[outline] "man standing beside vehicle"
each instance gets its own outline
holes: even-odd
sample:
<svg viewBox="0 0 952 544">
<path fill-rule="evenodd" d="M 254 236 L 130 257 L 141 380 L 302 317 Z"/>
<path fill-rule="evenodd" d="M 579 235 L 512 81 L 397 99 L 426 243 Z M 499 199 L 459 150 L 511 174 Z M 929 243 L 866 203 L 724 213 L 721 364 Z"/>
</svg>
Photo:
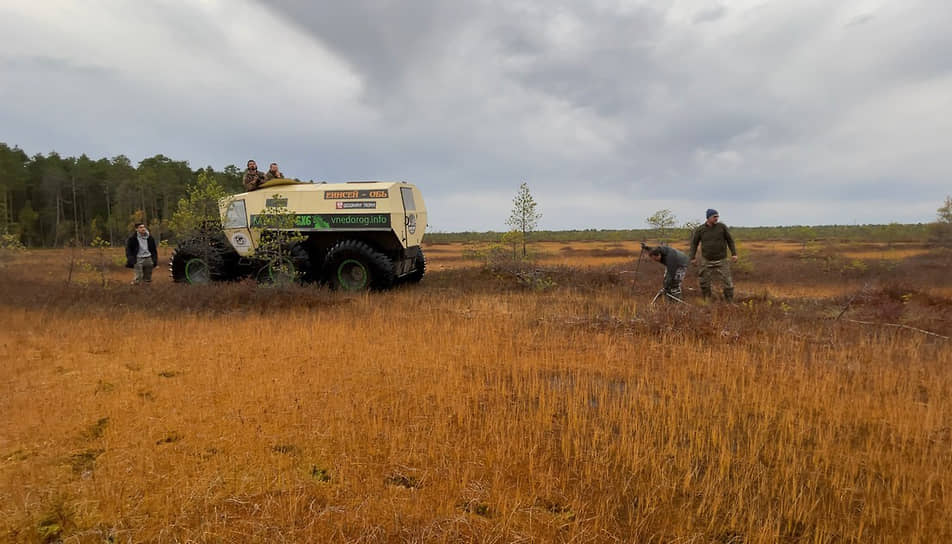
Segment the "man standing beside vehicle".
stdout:
<svg viewBox="0 0 952 544">
<path fill-rule="evenodd" d="M 157 266 L 158 258 L 156 242 L 143 223 L 136 223 L 134 232 L 126 242 L 126 268 L 134 268 L 134 284 L 151 283 L 153 269 Z"/>
<path fill-rule="evenodd" d="M 700 243 L 702 261 L 699 267 L 699 281 L 703 297 L 709 300 L 712 296 L 712 279 L 716 277 L 723 285 L 723 293 L 725 300 L 729 303 L 733 301 L 734 289 L 731 275 L 730 264 L 727 260 L 728 248 L 731 253 L 731 261 L 736 262 L 737 258 L 737 252 L 734 241 L 726 225 L 719 223 L 719 213 L 714 209 L 707 209 L 706 214 L 706 221 L 695 230 L 691 238 L 690 257 L 692 264 L 698 264 L 697 252 Z"/>
</svg>

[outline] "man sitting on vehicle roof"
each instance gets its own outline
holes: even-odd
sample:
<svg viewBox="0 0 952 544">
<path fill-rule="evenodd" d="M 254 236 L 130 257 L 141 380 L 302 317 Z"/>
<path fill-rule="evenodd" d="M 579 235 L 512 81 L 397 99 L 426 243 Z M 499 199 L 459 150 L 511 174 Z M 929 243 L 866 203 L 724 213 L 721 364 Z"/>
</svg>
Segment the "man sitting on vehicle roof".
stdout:
<svg viewBox="0 0 952 544">
<path fill-rule="evenodd" d="M 279 171 L 277 163 L 271 163 L 268 171 L 265 175 L 265 180 L 268 181 L 274 179 L 283 179 L 284 175 Z"/>
<path fill-rule="evenodd" d="M 255 160 L 248 160 L 247 164 L 247 168 L 244 174 L 243 180 L 243 184 L 246 191 L 252 191 L 258 189 L 266 180 L 265 175 L 258 171 Z"/>
</svg>

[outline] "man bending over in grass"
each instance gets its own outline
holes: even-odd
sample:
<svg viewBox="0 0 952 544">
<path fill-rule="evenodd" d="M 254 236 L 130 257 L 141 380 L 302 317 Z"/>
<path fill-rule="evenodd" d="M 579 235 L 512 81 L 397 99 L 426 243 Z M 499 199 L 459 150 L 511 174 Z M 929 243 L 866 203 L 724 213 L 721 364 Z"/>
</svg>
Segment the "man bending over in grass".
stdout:
<svg viewBox="0 0 952 544">
<path fill-rule="evenodd" d="M 687 271 L 689 260 L 688 256 L 682 252 L 674 248 L 666 246 L 651 247 L 643 245 L 643 249 L 647 251 L 650 259 L 665 266 L 665 272 L 663 282 L 663 289 L 666 295 L 665 297 L 668 302 L 672 302 L 672 299 L 682 300 L 682 283 Z"/>
</svg>

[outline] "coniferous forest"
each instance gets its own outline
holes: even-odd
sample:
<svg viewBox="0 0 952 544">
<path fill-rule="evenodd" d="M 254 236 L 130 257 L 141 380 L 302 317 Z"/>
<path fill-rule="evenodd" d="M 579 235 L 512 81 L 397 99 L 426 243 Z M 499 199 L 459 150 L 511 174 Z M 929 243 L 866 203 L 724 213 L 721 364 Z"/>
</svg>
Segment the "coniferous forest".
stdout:
<svg viewBox="0 0 952 544">
<path fill-rule="evenodd" d="M 15 235 L 27 247 L 53 247 L 76 243 L 87 247 L 97 237 L 114 245 L 121 242 L 129 235 L 135 222 L 145 222 L 156 238 L 167 238 L 169 221 L 179 201 L 202 172 L 213 178 L 228 192 L 241 192 L 241 171 L 236 165 L 228 165 L 221 172 L 209 167 L 195 170 L 185 161 L 178 161 L 160 154 L 145 159 L 134 165 L 128 157 L 121 155 L 110 158 L 66 157 L 54 152 L 30 156 L 18 147 L 0 142 L 0 233 Z"/>
</svg>

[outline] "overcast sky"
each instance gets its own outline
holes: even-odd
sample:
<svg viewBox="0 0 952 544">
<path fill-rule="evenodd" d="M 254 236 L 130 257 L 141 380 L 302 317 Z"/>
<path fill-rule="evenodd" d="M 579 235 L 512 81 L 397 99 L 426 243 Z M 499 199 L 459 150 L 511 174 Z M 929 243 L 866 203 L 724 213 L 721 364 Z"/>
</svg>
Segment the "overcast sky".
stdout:
<svg viewBox="0 0 952 544">
<path fill-rule="evenodd" d="M 128 155 L 134 162 L 161 153 L 196 167 L 278 161 L 287 176 L 332 181 L 367 179 L 406 180 L 420 185 L 430 212 L 430 230 L 503 230 L 518 185 L 526 180 L 542 211 L 541 229 L 639 228 L 656 209 L 670 208 L 681 222 L 703 220 L 704 209 L 714 206 L 729 225 L 845 224 L 932 221 L 945 196 L 952 192 L 952 3 L 947 0 L 584 0 L 429 0 L 271 1 L 227 0 L 99 1 L 1 0 L 0 9 L 0 141 L 32 153 L 87 154 L 95 158 Z"/>
</svg>

